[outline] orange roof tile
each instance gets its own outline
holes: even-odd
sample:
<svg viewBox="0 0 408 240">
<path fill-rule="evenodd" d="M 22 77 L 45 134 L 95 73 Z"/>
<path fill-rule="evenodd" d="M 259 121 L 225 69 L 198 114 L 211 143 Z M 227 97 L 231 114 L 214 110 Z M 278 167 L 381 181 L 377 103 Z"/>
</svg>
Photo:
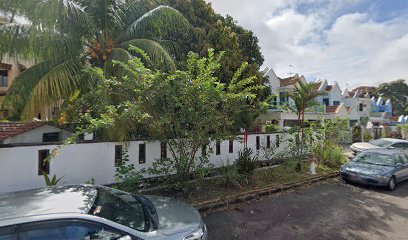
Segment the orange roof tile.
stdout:
<svg viewBox="0 0 408 240">
<path fill-rule="evenodd" d="M 0 122 L 0 141 L 7 139 L 7 138 L 15 136 L 26 132 L 42 126 L 44 125 L 44 123 L 36 122 L 25 122 L 27 123 L 19 122 Z"/>
</svg>

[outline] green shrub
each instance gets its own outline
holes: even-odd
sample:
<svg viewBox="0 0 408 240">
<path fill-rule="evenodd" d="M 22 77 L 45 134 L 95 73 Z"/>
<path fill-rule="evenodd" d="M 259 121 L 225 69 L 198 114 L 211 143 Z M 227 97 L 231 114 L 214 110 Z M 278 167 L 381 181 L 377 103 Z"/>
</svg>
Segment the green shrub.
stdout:
<svg viewBox="0 0 408 240">
<path fill-rule="evenodd" d="M 367 142 L 373 139 L 372 135 L 369 130 L 366 129 L 364 132 L 364 133 L 363 137 L 365 142 Z"/>
<path fill-rule="evenodd" d="M 269 124 L 271 125 L 266 125 L 265 128 L 265 132 L 268 133 L 273 133 L 282 131 L 282 128 L 280 126 L 273 124 Z"/>
<path fill-rule="evenodd" d="M 241 174 L 239 174 L 236 168 L 234 165 L 230 166 L 227 165 L 220 168 L 219 171 L 221 175 L 219 179 L 220 185 L 221 185 L 226 188 L 228 188 L 232 187 L 241 189 L 243 185 L 245 182 L 245 176 Z"/>
<path fill-rule="evenodd" d="M 115 176 L 115 182 L 117 183 L 116 187 L 121 190 L 129 192 L 135 192 L 139 191 L 139 184 L 140 184 L 142 179 L 143 179 L 142 175 L 137 171 L 134 164 L 129 164 L 129 157 L 127 153 L 127 151 L 123 151 L 122 158 L 122 162 L 117 167 L 116 165 Z"/>
<path fill-rule="evenodd" d="M 323 150 L 323 163 L 327 166 L 332 168 L 339 167 L 346 162 L 347 158 L 344 153 L 342 147 L 334 144 L 329 144 L 325 146 Z"/>
<path fill-rule="evenodd" d="M 258 164 L 258 160 L 257 156 L 251 157 L 253 156 L 251 156 L 253 152 L 251 148 L 244 148 L 243 150 L 238 152 L 238 157 L 235 161 L 235 164 L 237 168 L 237 172 L 246 176 L 251 176 L 253 175 Z"/>
</svg>

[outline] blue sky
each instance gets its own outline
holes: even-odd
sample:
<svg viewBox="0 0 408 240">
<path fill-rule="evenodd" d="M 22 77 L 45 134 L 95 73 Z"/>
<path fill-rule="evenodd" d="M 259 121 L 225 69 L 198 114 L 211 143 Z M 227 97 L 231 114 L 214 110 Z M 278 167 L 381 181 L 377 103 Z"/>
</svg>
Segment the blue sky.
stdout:
<svg viewBox="0 0 408 240">
<path fill-rule="evenodd" d="M 362 85 L 368 85 L 375 86 L 381 83 L 402 78 L 408 80 L 408 0 L 251 0 L 208 0 L 217 12 L 223 15 L 229 14 L 235 18 L 240 25 L 253 31 L 259 39 L 265 60 L 264 67 L 272 67 L 279 77 L 288 77 L 289 65 L 294 65 L 294 71 L 306 76 L 307 80 L 326 79 L 330 82 L 336 81 L 343 87 L 351 88 Z"/>
</svg>

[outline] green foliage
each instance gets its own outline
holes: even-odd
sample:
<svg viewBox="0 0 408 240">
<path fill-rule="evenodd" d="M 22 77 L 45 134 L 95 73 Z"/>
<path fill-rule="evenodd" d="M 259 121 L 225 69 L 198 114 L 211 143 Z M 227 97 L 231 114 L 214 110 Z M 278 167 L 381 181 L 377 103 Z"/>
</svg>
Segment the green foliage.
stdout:
<svg viewBox="0 0 408 240">
<path fill-rule="evenodd" d="M 238 173 L 236 166 L 232 165 L 230 167 L 228 163 L 227 165 L 220 168 L 219 171 L 220 175 L 219 180 L 218 179 L 220 185 L 226 188 L 230 188 L 231 187 L 241 189 L 245 183 L 245 176 L 242 174 Z"/>
<path fill-rule="evenodd" d="M 393 114 L 396 115 L 404 115 L 408 114 L 407 108 L 408 102 L 408 86 L 405 80 L 402 79 L 394 81 L 387 83 L 380 84 L 377 90 L 378 94 L 378 95 L 382 96 L 387 99 L 391 99 L 393 108 Z"/>
<path fill-rule="evenodd" d="M 261 84 L 266 81 L 258 68 L 263 65 L 264 60 L 258 43 L 258 39 L 253 32 L 245 29 L 238 25 L 236 21 L 230 16 L 224 17 L 215 13 L 211 5 L 202 0 L 197 0 L 193 1 L 187 0 L 162 0 L 162 2 L 176 9 L 182 13 L 194 27 L 193 36 L 190 42 L 182 41 L 177 55 L 177 59 L 180 65 L 184 67 L 186 60 L 186 56 L 189 51 L 197 52 L 201 56 L 206 56 L 208 49 L 213 48 L 216 52 L 225 51 L 225 57 L 221 61 L 222 68 L 218 69 L 216 74 L 219 78 L 220 82 L 225 83 L 229 83 L 235 73 L 241 66 L 241 62 L 248 62 L 248 66 L 243 73 L 244 77 L 256 76 L 255 84 Z M 264 101 L 267 93 L 264 88 L 259 94 Z"/>
<path fill-rule="evenodd" d="M 128 151 L 123 151 L 122 156 L 122 163 L 115 167 L 115 177 L 116 187 L 123 191 L 131 192 L 135 192 L 139 187 L 139 183 L 140 184 L 143 177 L 136 169 L 135 165 L 129 163 L 129 156 L 127 152 Z"/>
<path fill-rule="evenodd" d="M 88 66 L 96 66 L 103 69 L 106 75 L 120 76 L 121 68 L 114 66 L 114 61 L 126 61 L 134 56 L 141 56 L 136 52 L 129 50 L 129 44 L 144 50 L 149 57 L 150 61 L 154 67 L 171 71 L 175 71 L 175 63 L 170 53 L 165 49 L 164 45 L 176 44 L 175 39 L 187 41 L 192 29 L 187 20 L 175 9 L 165 6 L 159 6 L 150 1 L 129 0 L 125 1 L 111 0 L 107 1 L 59 0 L 46 1 L 38 0 L 25 1 L 21 0 L 12 1 L 0 0 L 0 12 L 11 14 L 16 14 L 27 19 L 29 23 L 14 23 L 3 25 L 0 34 L 2 41 L 0 48 L 0 56 L 8 55 L 36 61 L 37 64 L 23 72 L 15 79 L 6 97 L 4 104 L 14 117 L 24 112 L 23 118 L 30 118 L 36 115 L 45 106 L 51 105 L 62 99 L 69 99 L 78 88 L 82 93 L 86 93 L 94 85 L 89 84 L 89 79 L 83 70 Z"/>
<path fill-rule="evenodd" d="M 96 184 L 96 180 L 93 176 L 92 178 L 86 181 L 85 184 L 94 185 Z"/>
<path fill-rule="evenodd" d="M 238 157 L 235 161 L 234 164 L 236 165 L 238 173 L 244 175 L 248 177 L 253 175 L 258 165 L 258 157 L 256 156 L 250 156 L 253 154 L 253 150 L 250 148 L 243 148 L 245 149 L 239 151 L 238 153 Z"/>
<path fill-rule="evenodd" d="M 221 67 L 220 63 L 223 54 L 215 55 L 213 50 L 209 50 L 208 56 L 200 59 L 196 53 L 190 53 L 188 61 L 187 70 L 168 73 L 146 68 L 140 58 L 135 57 L 127 62 L 116 62 L 123 70 L 123 77 L 110 77 L 105 75 L 103 70 L 98 68 L 91 68 L 87 71 L 94 88 L 71 103 L 72 107 L 78 110 L 73 121 L 82 123 L 86 128 L 81 132 L 97 132 L 103 135 L 104 139 L 119 141 L 128 141 L 137 137 L 140 129 L 144 129 L 148 139 L 167 143 L 168 150 L 170 155 L 168 159 L 158 159 L 147 172 L 154 175 L 167 175 L 172 174 L 177 184 L 183 184 L 203 168 L 208 168 L 208 159 L 198 156 L 197 152 L 211 141 L 229 139 L 236 130 L 235 117 L 250 106 L 254 107 L 258 104 L 256 92 L 264 87 L 253 83 L 254 77 L 245 78 L 240 75 L 247 66 L 245 62 L 233 77 L 228 85 L 221 83 L 214 73 Z M 89 109 L 84 115 L 79 109 Z"/>
<path fill-rule="evenodd" d="M 56 175 L 54 174 L 52 178 L 50 179 L 47 173 L 43 171 L 42 174 L 43 174 L 46 186 L 54 186 L 58 184 L 58 183 L 64 176 L 61 177 L 57 179 Z"/>
<path fill-rule="evenodd" d="M 268 133 L 272 133 L 279 132 L 283 129 L 278 125 L 274 124 L 269 124 L 271 125 L 266 125 L 265 128 L 265 132 Z"/>
<path fill-rule="evenodd" d="M 318 163 L 318 167 L 322 163 L 329 167 L 337 167 L 344 163 L 347 159 L 344 153 L 343 148 L 339 145 L 342 141 L 342 133 L 347 129 L 348 125 L 348 119 L 338 119 L 325 121 L 324 124 L 310 122 L 310 126 L 308 136 L 310 140 L 311 152 L 316 159 Z"/>
<path fill-rule="evenodd" d="M 363 134 L 363 138 L 365 142 L 371 141 L 373 138 L 372 134 L 371 133 L 368 129 L 365 129 Z"/>
</svg>

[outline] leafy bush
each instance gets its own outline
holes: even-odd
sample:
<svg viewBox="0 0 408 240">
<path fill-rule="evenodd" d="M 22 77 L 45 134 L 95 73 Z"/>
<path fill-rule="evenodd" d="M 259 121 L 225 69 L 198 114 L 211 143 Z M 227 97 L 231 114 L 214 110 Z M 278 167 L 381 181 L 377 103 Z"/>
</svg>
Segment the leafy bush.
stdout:
<svg viewBox="0 0 408 240">
<path fill-rule="evenodd" d="M 364 132 L 363 138 L 365 139 L 363 140 L 367 142 L 373 139 L 372 135 L 368 129 L 367 128 Z"/>
<path fill-rule="evenodd" d="M 273 133 L 282 131 L 282 128 L 279 126 L 275 124 L 269 124 L 271 125 L 266 125 L 265 128 L 265 132 L 268 133 Z"/>
<path fill-rule="evenodd" d="M 57 179 L 56 175 L 54 174 L 52 178 L 48 178 L 50 177 L 43 171 L 44 181 L 45 179 L 46 186 L 56 186 L 58 183 L 64 176 L 61 177 Z"/>
<path fill-rule="evenodd" d="M 324 156 L 323 163 L 327 166 L 332 168 L 339 167 L 346 162 L 347 159 L 345 155 L 341 146 L 333 145 L 329 144 L 331 145 L 325 147 L 323 152 L 324 154 Z"/>
<path fill-rule="evenodd" d="M 136 169 L 134 164 L 129 164 L 129 156 L 127 153 L 127 151 L 123 151 L 121 164 L 117 165 L 115 171 L 115 182 L 118 184 L 115 186 L 121 190 L 129 192 L 134 192 L 138 190 L 140 184 L 143 177 Z"/>
<path fill-rule="evenodd" d="M 238 173 L 237 169 L 235 165 L 229 166 L 228 165 L 220 168 L 219 171 L 221 175 L 220 179 L 219 177 L 220 184 L 224 187 L 228 188 L 232 187 L 241 189 L 243 185 L 245 182 L 245 176 L 239 173 Z"/>
<path fill-rule="evenodd" d="M 237 168 L 237 172 L 246 176 L 251 176 L 253 175 L 258 164 L 258 160 L 257 156 L 252 157 L 253 150 L 250 148 L 244 148 L 243 150 L 238 152 L 238 157 L 235 161 L 235 164 Z"/>
</svg>

